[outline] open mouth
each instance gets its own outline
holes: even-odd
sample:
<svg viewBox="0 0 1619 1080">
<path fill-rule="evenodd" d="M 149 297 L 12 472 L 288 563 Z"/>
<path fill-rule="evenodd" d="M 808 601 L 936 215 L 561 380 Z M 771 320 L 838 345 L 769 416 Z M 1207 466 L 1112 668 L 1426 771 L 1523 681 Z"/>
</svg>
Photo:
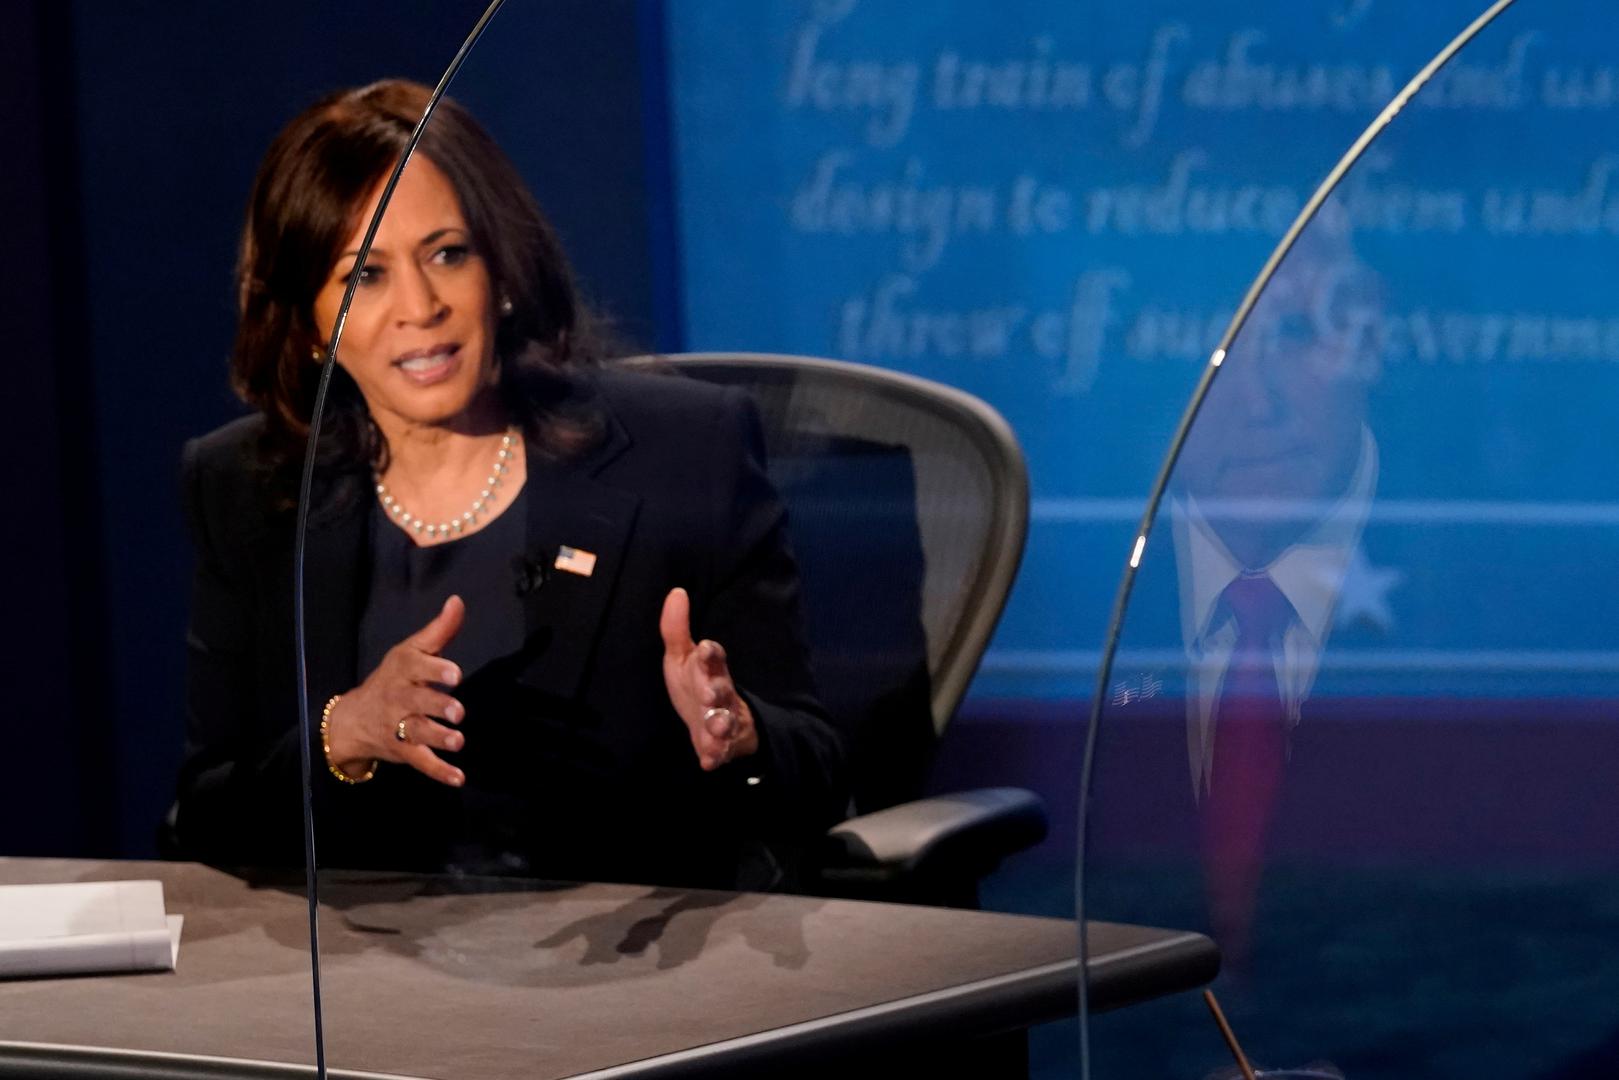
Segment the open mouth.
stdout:
<svg viewBox="0 0 1619 1080">
<path fill-rule="evenodd" d="M 458 357 L 460 346 L 456 344 L 442 344 L 411 351 L 403 354 L 394 361 L 394 366 L 413 382 L 419 384 L 428 384 L 440 381 L 453 375 L 458 367 Z"/>
</svg>

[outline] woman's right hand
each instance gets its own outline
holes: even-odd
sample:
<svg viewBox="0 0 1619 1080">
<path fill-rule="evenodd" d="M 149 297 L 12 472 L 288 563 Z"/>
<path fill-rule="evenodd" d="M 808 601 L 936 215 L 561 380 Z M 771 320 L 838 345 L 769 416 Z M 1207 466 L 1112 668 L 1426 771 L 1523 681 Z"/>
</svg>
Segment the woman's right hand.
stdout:
<svg viewBox="0 0 1619 1080">
<path fill-rule="evenodd" d="M 430 623 L 389 650 L 379 665 L 358 687 L 342 695 L 328 716 L 327 737 L 330 762 L 350 776 L 359 776 L 376 760 L 403 763 L 444 784 L 459 787 L 465 782 L 464 772 L 439 757 L 433 750 L 458 751 L 464 747 L 464 735 L 438 720 L 457 726 L 464 719 L 464 707 L 457 699 L 434 686 L 453 687 L 462 679 L 459 667 L 439 655 L 463 625 L 465 603 L 453 594 Z"/>
</svg>

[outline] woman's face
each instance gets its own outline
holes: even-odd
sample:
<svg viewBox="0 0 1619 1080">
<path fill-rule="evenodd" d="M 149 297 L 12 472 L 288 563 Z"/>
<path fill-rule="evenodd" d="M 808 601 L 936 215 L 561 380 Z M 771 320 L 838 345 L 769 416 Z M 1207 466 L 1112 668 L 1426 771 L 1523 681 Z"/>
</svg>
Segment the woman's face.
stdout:
<svg viewBox="0 0 1619 1080">
<path fill-rule="evenodd" d="M 495 314 L 487 265 L 474 246 L 458 197 L 449 179 L 430 159 L 418 154 L 405 169 L 379 228 L 359 282 L 338 349 L 338 361 L 356 382 L 375 421 L 386 430 L 425 425 L 446 426 L 468 418 L 481 390 L 492 384 Z M 380 183 L 358 216 L 356 230 L 346 243 L 314 301 L 313 312 L 319 334 L 329 343 L 348 277 L 352 272 L 364 232 L 381 195 Z"/>
</svg>

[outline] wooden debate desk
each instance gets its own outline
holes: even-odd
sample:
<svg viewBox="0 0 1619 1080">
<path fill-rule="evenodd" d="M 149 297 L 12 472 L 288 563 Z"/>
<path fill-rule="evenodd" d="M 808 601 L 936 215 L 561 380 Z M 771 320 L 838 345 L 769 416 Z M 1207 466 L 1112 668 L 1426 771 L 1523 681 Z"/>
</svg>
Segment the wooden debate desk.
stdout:
<svg viewBox="0 0 1619 1080">
<path fill-rule="evenodd" d="M 778 1074 L 783 1061 L 798 1067 L 1011 1030 L 1075 1013 L 1076 929 L 1071 921 L 864 902 L 597 884 L 476 891 L 454 880 L 324 874 L 320 925 L 327 1065 L 333 1073 L 482 1080 L 497 1077 L 643 1077 Z M 0 859 L 0 883 L 153 878 L 163 880 L 167 910 L 185 917 L 177 971 L 170 973 L 24 980 L 0 983 L 0 1076 L 165 1078 L 307 1076 L 314 1061 L 306 904 L 297 889 L 261 887 L 195 864 Z M 1089 983 L 1098 1009 L 1195 987 L 1214 977 L 1219 961 L 1213 942 L 1197 934 L 1092 923 Z"/>
</svg>

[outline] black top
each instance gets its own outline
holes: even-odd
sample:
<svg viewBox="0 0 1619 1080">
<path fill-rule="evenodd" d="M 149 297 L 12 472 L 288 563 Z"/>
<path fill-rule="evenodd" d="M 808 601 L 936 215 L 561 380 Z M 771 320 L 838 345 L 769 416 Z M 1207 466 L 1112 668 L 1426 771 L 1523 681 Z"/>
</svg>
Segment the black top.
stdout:
<svg viewBox="0 0 1619 1080">
<path fill-rule="evenodd" d="M 383 766 L 369 784 L 344 785 L 329 774 L 313 741 L 318 851 L 322 866 L 425 870 L 463 864 L 466 839 L 478 842 L 472 859 L 520 854 L 531 876 L 669 884 L 764 885 L 749 851 L 786 851 L 810 841 L 846 814 L 849 797 L 842 739 L 815 698 L 801 625 L 798 574 L 787 543 L 785 510 L 764 472 L 758 414 L 747 395 L 676 377 L 603 370 L 577 376 L 574 392 L 602 419 L 602 438 L 560 461 L 528 448 L 526 503 L 513 518 L 528 566 L 551 567 L 564 546 L 595 555 L 591 574 L 552 571 L 520 599 L 522 647 L 484 662 L 455 692 L 466 707 L 466 748 L 456 758 L 478 792 L 511 802 L 499 814 L 407 767 Z M 231 866 L 299 866 L 303 858 L 291 593 L 292 517 L 266 500 L 258 451 L 263 421 L 252 416 L 187 444 L 183 494 L 197 552 L 189 631 L 188 723 L 174 840 L 189 857 Z M 374 483 L 362 468 L 353 477 L 329 477 L 314 499 L 306 558 L 308 704 L 315 718 L 330 695 L 351 691 L 371 670 L 362 665 L 361 631 L 373 569 Z M 693 636 L 719 640 L 758 724 L 760 753 L 704 773 L 664 685 L 658 618 L 666 594 L 677 585 L 691 593 Z M 497 556 L 490 571 L 495 589 L 512 564 Z"/>
<path fill-rule="evenodd" d="M 459 595 L 466 604 L 466 620 L 442 653 L 470 676 L 492 661 L 518 652 L 522 645 L 524 617 L 519 580 L 526 543 L 526 486 L 499 515 L 478 531 L 444 543 L 420 546 L 377 503 L 371 516 L 371 574 L 359 631 L 359 667 L 362 672 L 374 671 L 390 649 L 434 619 L 450 595 Z"/>
<path fill-rule="evenodd" d="M 512 659 L 524 646 L 524 593 L 535 584 L 525 568 L 527 488 L 478 532 L 443 543 L 421 547 L 376 503 L 370 516 L 371 573 L 359 630 L 359 669 L 363 674 L 377 669 L 389 649 L 433 620 L 449 595 L 459 595 L 466 606 L 463 625 L 441 654 L 456 663 L 486 709 L 493 700 L 499 712 L 478 716 L 479 727 L 508 729 L 529 723 L 509 684 Z M 434 792 L 441 804 L 442 844 L 427 868 L 470 874 L 539 874 L 534 847 L 512 825 L 533 815 L 532 800 L 475 767 L 460 792 Z M 461 755 L 438 751 L 447 760 L 456 761 Z"/>
</svg>

